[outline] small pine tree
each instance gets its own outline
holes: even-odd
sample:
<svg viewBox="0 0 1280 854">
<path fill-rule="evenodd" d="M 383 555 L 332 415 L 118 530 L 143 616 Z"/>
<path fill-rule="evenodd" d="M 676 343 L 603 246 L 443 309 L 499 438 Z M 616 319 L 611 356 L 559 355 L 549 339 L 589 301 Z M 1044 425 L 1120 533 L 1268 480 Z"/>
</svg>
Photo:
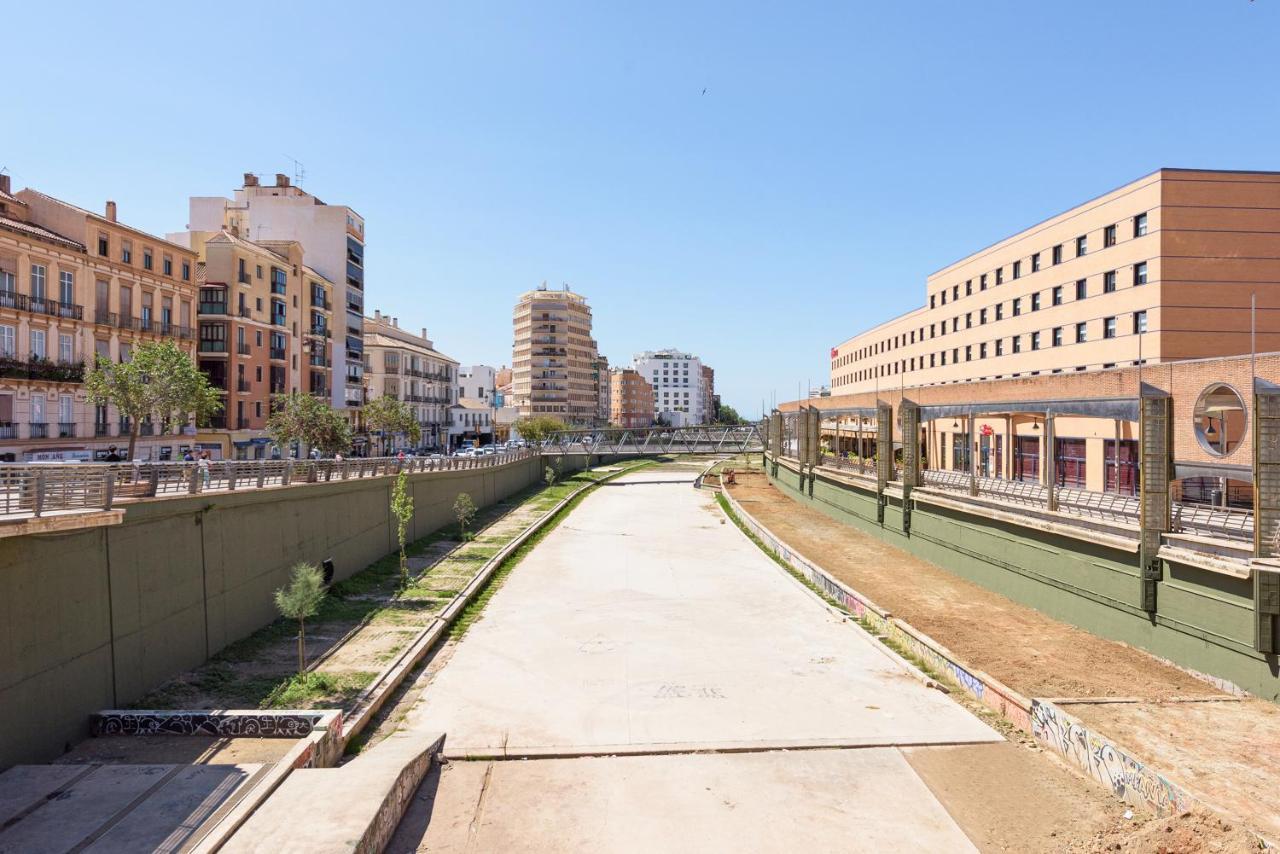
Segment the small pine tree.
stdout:
<svg viewBox="0 0 1280 854">
<path fill-rule="evenodd" d="M 298 659 L 299 675 L 306 671 L 305 650 L 305 620 L 316 614 L 327 592 L 324 584 L 323 573 L 317 566 L 304 562 L 299 562 L 291 568 L 291 575 L 289 584 L 275 591 L 274 597 L 276 608 L 284 618 L 297 620 L 299 625 L 298 640 Z"/>
<path fill-rule="evenodd" d="M 458 495 L 453 505 L 453 511 L 458 522 L 463 539 L 467 539 L 467 527 L 476 515 L 477 509 L 470 495 L 464 492 Z"/>
<path fill-rule="evenodd" d="M 558 479 L 558 475 L 556 469 L 551 466 L 546 466 L 544 472 L 544 479 L 548 487 L 553 487 Z"/>
<path fill-rule="evenodd" d="M 397 534 L 399 546 L 399 560 L 402 586 L 408 583 L 408 570 L 406 544 L 408 523 L 412 520 L 414 509 L 414 501 L 407 488 L 408 473 L 403 469 L 396 478 L 393 487 L 392 494 L 391 509 L 397 521 Z"/>
</svg>

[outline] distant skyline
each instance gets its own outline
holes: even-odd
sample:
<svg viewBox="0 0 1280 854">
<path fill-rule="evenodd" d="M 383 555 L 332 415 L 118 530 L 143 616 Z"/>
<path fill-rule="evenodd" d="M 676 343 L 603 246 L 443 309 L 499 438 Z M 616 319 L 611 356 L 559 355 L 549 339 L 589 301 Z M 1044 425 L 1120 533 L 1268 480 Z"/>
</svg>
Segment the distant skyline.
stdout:
<svg viewBox="0 0 1280 854">
<path fill-rule="evenodd" d="M 635 6 L 590 3 L 266 4 L 247 16 L 160 3 L 132 3 L 106 16 L 98 6 L 20 4 L 6 9 L 7 125 L 0 161 L 14 181 L 96 211 L 113 198 L 122 221 L 158 235 L 184 228 L 189 195 L 230 195 L 246 172 L 294 174 L 296 157 L 307 171 L 301 186 L 328 202 L 351 205 L 367 221 L 366 313 L 389 312 L 408 330 L 425 326 L 439 348 L 464 364 L 511 364 L 512 308 L 523 291 L 565 283 L 589 299 L 601 353 L 620 366 L 638 352 L 674 345 L 715 368 L 717 392 L 746 416 L 828 379 L 828 348 L 867 328 L 922 304 L 926 275 L 1009 234 L 1160 167 L 1279 169 L 1280 11 L 1274 2 L 1143 0 L 1087 3 L 776 4 L 659 2 Z"/>
</svg>

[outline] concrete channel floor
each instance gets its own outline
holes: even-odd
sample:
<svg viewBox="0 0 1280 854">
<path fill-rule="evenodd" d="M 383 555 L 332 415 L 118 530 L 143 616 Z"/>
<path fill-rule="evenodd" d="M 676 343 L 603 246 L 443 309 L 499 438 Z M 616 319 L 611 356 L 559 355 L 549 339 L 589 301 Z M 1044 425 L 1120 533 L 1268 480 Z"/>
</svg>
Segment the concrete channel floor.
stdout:
<svg viewBox="0 0 1280 854">
<path fill-rule="evenodd" d="M 402 731 L 447 734 L 445 753 L 452 760 L 424 788 L 390 850 L 796 850 L 808 844 L 828 849 L 973 850 L 970 842 L 905 760 L 898 747 L 1000 742 L 1000 736 L 946 696 L 923 685 L 855 626 L 830 612 L 732 527 L 723 523 L 709 495 L 691 488 L 693 472 L 665 467 L 629 475 L 599 489 L 523 560 L 503 585 L 405 721 Z"/>
</svg>

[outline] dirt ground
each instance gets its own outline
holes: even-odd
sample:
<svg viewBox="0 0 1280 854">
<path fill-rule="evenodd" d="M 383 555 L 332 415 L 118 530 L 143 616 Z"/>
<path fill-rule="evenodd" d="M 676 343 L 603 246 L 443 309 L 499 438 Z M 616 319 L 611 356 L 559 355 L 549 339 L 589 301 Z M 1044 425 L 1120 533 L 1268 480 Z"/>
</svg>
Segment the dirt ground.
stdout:
<svg viewBox="0 0 1280 854">
<path fill-rule="evenodd" d="M 739 470 L 730 491 L 743 508 L 791 546 L 882 607 L 916 627 L 969 662 L 1028 697 L 1139 697 L 1148 699 L 1217 695 L 1216 688 L 1139 650 L 1084 632 L 961 578 L 795 502 L 773 487 L 762 473 Z"/>
<path fill-rule="evenodd" d="M 1260 699 L 1231 702 L 1063 704 L 1064 709 L 1136 753 L 1146 761 L 1228 813 L 1246 817 L 1249 823 L 1273 841 L 1280 841 L 1280 809 L 1277 805 L 1277 795 L 1280 791 L 1280 707 Z"/>
<path fill-rule="evenodd" d="M 1280 788 L 1280 708 L 1259 700 L 1210 700 L 1221 695 L 1214 687 L 1141 651 L 1079 630 L 965 580 L 795 502 L 769 484 L 763 473 L 738 470 L 732 493 L 746 510 L 799 552 L 898 617 L 920 629 L 966 661 L 1029 697 L 1075 697 L 1085 701 L 1063 706 L 1211 804 L 1225 809 L 1273 839 L 1280 835 L 1280 810 L 1275 809 L 1275 794 Z M 1251 833 L 1211 816 L 1192 814 L 1171 819 L 1102 820 L 1087 811 L 1080 819 L 1091 831 L 1063 837 L 1060 830 L 1044 848 L 1034 843 L 1041 826 L 1058 831 L 1055 821 L 1029 820 L 1025 850 L 1214 852 L 1256 850 Z M 934 757 L 935 767 L 918 768 L 923 777 L 931 773 L 947 795 L 980 827 L 983 823 L 981 802 L 991 796 L 988 787 L 973 786 L 974 774 L 959 764 L 955 783 L 948 790 L 946 760 Z M 993 829 L 988 850 L 1017 850 L 1017 839 L 1008 844 Z M 1091 698 L 1138 698 L 1141 702 L 1088 703 Z M 1054 758 L 1024 753 L 1039 764 Z M 1002 799 L 1012 789 L 1002 784 Z M 1097 796 L 1110 800 L 1100 788 Z"/>
<path fill-rule="evenodd" d="M 151 736 L 108 736 L 86 739 L 57 760 L 55 764 L 220 764 L 275 763 L 297 744 L 297 738 L 228 738 L 176 735 L 155 735 Z"/>
</svg>

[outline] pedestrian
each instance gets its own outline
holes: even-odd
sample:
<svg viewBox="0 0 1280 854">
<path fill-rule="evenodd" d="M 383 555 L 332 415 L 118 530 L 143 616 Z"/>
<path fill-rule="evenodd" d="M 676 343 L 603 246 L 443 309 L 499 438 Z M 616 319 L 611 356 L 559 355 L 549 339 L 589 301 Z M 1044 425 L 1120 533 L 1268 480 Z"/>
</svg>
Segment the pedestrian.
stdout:
<svg viewBox="0 0 1280 854">
<path fill-rule="evenodd" d="M 334 456 L 335 461 L 341 462 L 344 458 L 342 452 L 337 452 Z"/>
<path fill-rule="evenodd" d="M 183 462 L 193 462 L 195 458 L 194 457 L 190 449 L 187 449 L 184 453 L 183 458 Z"/>
<path fill-rule="evenodd" d="M 117 463 L 122 461 L 123 457 L 118 452 L 116 445 L 109 446 L 107 455 L 104 457 L 104 461 L 110 463 Z"/>
<path fill-rule="evenodd" d="M 210 453 L 203 450 L 198 461 L 198 466 L 200 470 L 203 488 L 207 489 L 211 483 L 210 460 Z"/>
</svg>

